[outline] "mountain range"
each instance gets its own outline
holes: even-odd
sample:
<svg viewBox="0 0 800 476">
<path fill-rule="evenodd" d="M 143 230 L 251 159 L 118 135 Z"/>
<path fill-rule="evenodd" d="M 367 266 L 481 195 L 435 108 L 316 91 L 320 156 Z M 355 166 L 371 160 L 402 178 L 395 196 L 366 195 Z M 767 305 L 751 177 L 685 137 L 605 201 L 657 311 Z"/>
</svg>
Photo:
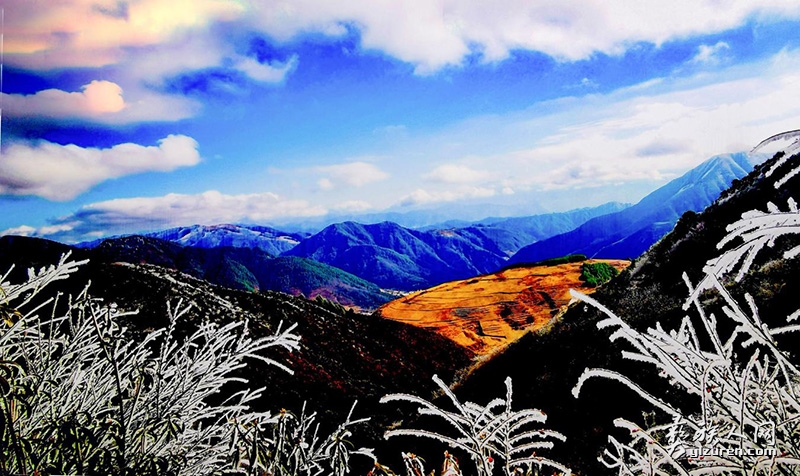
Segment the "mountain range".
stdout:
<svg viewBox="0 0 800 476">
<path fill-rule="evenodd" d="M 265 226 L 247 225 L 219 224 L 221 225 L 195 225 L 187 227 L 178 227 L 151 233 L 145 235 L 189 246 L 203 248 L 229 247 L 236 248 L 253 248 L 261 250 L 273 256 L 277 256 L 291 249 L 308 236 L 308 233 L 292 233 Z"/>
<path fill-rule="evenodd" d="M 477 275 L 497 268 L 505 259 L 504 253 L 493 240 L 478 231 L 465 229 L 423 232 L 406 228 L 391 222 L 368 225 L 363 225 L 353 222 L 347 222 L 332 225 L 305 240 L 289 251 L 285 255 L 305 257 L 337 267 L 375 283 L 382 287 L 404 290 L 419 289 L 446 281 Z"/>
<path fill-rule="evenodd" d="M 301 242 L 283 255 L 305 257 L 340 268 L 386 288 L 409 290 L 425 288 L 448 281 L 463 279 L 497 270 L 505 263 L 509 255 L 523 244 L 569 230 L 591 218 L 625 208 L 624 204 L 611 203 L 600 206 L 564 212 L 506 219 L 502 218 L 486 219 L 467 227 L 418 230 L 406 228 L 392 222 L 364 225 L 354 222 L 348 222 L 331 225 Z"/>
<path fill-rule="evenodd" d="M 522 248 L 510 258 L 509 264 L 540 261 L 545 259 L 572 254 L 583 254 L 590 257 L 628 259 L 639 256 L 673 227 L 683 213 L 688 211 L 699 212 L 709 205 L 736 180 L 740 179 L 753 170 L 754 165 L 766 159 L 763 155 L 750 155 L 743 152 L 712 157 L 698 166 L 651 193 L 634 205 L 623 210 L 590 219 L 573 230 L 538 241 Z"/>
<path fill-rule="evenodd" d="M 183 238 L 190 237 L 195 246 L 185 246 L 176 242 L 150 236 L 137 235 L 106 239 L 90 248 L 73 248 L 76 253 L 92 260 L 106 263 L 121 262 L 136 264 L 147 264 L 178 271 L 213 284 L 233 289 L 248 291 L 270 290 L 313 298 L 319 296 L 350 307 L 365 310 L 374 309 L 393 298 L 374 284 L 337 268 L 315 261 L 298 257 L 276 257 L 260 248 L 252 247 L 217 246 L 206 248 L 200 245 L 214 244 L 216 239 L 221 243 L 242 244 L 230 238 L 249 235 L 244 227 L 227 226 L 221 227 L 195 227 L 164 231 L 161 236 Z M 270 239 L 257 236 L 258 243 L 268 244 Z M 211 228 L 210 235 L 201 233 Z M 181 230 L 190 230 L 185 234 L 181 234 Z"/>
</svg>

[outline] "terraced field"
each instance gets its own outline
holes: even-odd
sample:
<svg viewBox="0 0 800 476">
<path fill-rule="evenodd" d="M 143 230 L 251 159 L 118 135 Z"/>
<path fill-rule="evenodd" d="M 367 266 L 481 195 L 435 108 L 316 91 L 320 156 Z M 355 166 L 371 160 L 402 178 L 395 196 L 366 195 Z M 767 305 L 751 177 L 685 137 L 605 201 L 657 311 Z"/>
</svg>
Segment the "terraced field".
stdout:
<svg viewBox="0 0 800 476">
<path fill-rule="evenodd" d="M 569 289 L 573 288 L 589 294 L 594 289 L 587 286 L 579 279 L 581 272 L 581 262 L 558 265 L 508 269 L 503 271 L 466 280 L 448 282 L 435 287 L 413 293 L 385 304 L 377 312 L 386 318 L 433 330 L 479 355 L 489 354 L 510 344 L 526 332 L 540 328 L 549 322 L 570 301 Z M 630 262 L 623 260 L 589 260 L 585 262 L 605 262 L 620 270 L 628 266 Z"/>
</svg>

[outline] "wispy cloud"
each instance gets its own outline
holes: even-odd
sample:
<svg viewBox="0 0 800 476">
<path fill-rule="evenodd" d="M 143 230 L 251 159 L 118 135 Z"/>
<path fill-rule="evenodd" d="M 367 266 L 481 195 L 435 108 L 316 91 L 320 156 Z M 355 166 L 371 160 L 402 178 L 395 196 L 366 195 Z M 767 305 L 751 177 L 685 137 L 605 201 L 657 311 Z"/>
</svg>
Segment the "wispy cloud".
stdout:
<svg viewBox="0 0 800 476">
<path fill-rule="evenodd" d="M 182 167 L 197 165 L 200 160 L 196 141 L 190 137 L 179 135 L 171 135 L 159 141 L 157 146 L 143 146 L 131 143 L 120 144 L 107 149 L 85 148 L 74 145 L 62 145 L 44 141 L 31 144 L 17 143 L 9 146 L 0 163 L 0 194 L 15 195 L 33 195 L 57 201 L 70 200 L 103 181 L 128 175 L 151 171 L 166 172 Z"/>
<path fill-rule="evenodd" d="M 671 39 L 726 30 L 743 24 L 748 20 L 777 14 L 797 18 L 800 14 L 800 6 L 778 0 L 737 1 L 724 3 L 708 0 L 671 2 L 577 1 L 567 3 L 557 0 L 538 1 L 510 0 L 489 3 L 477 1 L 454 2 L 419 0 L 385 3 L 378 8 L 371 2 L 297 0 L 289 2 L 258 4 L 252 18 L 258 28 L 280 39 L 288 39 L 300 33 L 311 31 L 341 33 L 343 25 L 355 25 L 360 31 L 363 45 L 415 65 L 419 74 L 431 73 L 449 65 L 459 65 L 466 56 L 478 52 L 487 62 L 505 59 L 513 49 L 535 50 L 568 61 L 587 58 L 594 53 L 619 54 L 638 42 L 662 43 Z"/>
<path fill-rule="evenodd" d="M 371 204 L 365 201 L 361 200 L 349 200 L 337 204 L 332 207 L 333 210 L 344 212 L 357 213 L 367 211 L 373 208 Z"/>
<path fill-rule="evenodd" d="M 318 180 L 319 187 L 324 190 L 329 190 L 343 186 L 355 187 L 359 187 L 388 178 L 388 174 L 375 165 L 367 162 L 359 161 L 327 166 L 315 167 L 314 171 L 325 176 Z"/>
<path fill-rule="evenodd" d="M 444 164 L 437 167 L 430 172 L 423 175 L 424 179 L 436 182 L 449 183 L 472 183 L 486 181 L 491 175 L 487 171 L 477 170 L 471 168 L 463 165 L 453 164 Z"/>
<path fill-rule="evenodd" d="M 699 45 L 697 54 L 692 58 L 691 62 L 698 64 L 716 64 L 720 62 L 722 56 L 725 52 L 730 50 L 730 47 L 728 43 L 721 41 L 713 45 Z"/>
<path fill-rule="evenodd" d="M 29 95 L 15 94 L 2 94 L 5 114 L 10 117 L 37 117 L 55 119 L 82 119 L 94 122 L 117 124 L 136 122 L 165 121 L 174 121 L 192 116 L 200 106 L 191 100 L 152 92 L 141 91 L 132 103 L 124 100 L 123 89 L 117 84 L 109 81 L 95 80 L 81 87 L 80 91 L 70 92 L 57 89 L 47 89 Z"/>
<path fill-rule="evenodd" d="M 504 118 L 493 116 L 469 121 L 431 140 L 431 144 L 452 142 L 455 137 L 464 142 L 459 147 L 471 170 L 490 170 L 493 177 L 480 185 L 497 189 L 507 187 L 518 192 L 633 184 L 637 182 L 662 182 L 683 172 L 714 155 L 748 150 L 775 131 L 794 129 L 800 113 L 800 52 L 784 51 L 768 61 L 677 79 L 669 78 L 606 94 L 596 94 L 555 101 L 549 115 L 521 114 Z M 437 176 L 448 170 L 457 175 L 450 165 L 442 164 Z M 518 144 L 501 149 L 496 144 L 514 144 Z M 474 153 L 480 149 L 491 151 L 483 154 Z M 521 138 L 532 136 L 527 145 Z M 543 104 L 536 109 L 547 109 L 549 105 Z M 465 177 L 478 178 L 473 173 Z"/>
<path fill-rule="evenodd" d="M 420 205 L 425 205 L 434 203 L 451 202 L 465 199 L 484 198 L 491 197 L 497 194 L 494 189 L 485 187 L 464 187 L 454 190 L 436 190 L 432 191 L 423 189 L 417 189 L 399 200 L 398 205 L 402 207 L 406 207 Z"/>
</svg>

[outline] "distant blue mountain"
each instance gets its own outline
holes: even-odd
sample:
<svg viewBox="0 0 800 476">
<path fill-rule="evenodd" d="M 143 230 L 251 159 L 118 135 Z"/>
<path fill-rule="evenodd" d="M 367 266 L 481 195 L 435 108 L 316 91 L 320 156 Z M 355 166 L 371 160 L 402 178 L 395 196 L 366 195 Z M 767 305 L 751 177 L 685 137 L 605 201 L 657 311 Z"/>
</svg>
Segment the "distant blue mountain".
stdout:
<svg viewBox="0 0 800 476">
<path fill-rule="evenodd" d="M 493 240 L 503 252 L 510 256 L 525 246 L 574 229 L 592 218 L 620 211 L 631 205 L 617 202 L 610 202 L 599 206 L 577 209 L 564 212 L 543 214 L 523 217 L 503 218 L 487 218 L 463 229 L 467 230 L 473 228 Z"/>
<path fill-rule="evenodd" d="M 469 225 L 422 231 L 406 228 L 392 222 L 364 225 L 353 222 L 332 224 L 313 236 L 306 233 L 291 233 L 264 226 L 223 224 L 219 225 L 197 225 L 174 228 L 142 235 L 178 246 L 174 250 L 164 244 L 151 248 L 152 242 L 140 243 L 129 259 L 134 260 L 144 251 L 148 262 L 181 269 L 191 269 L 190 274 L 220 284 L 235 287 L 270 289 L 298 292 L 308 295 L 309 285 L 299 276 L 289 285 L 285 274 L 313 272 L 327 276 L 334 274 L 309 261 L 285 260 L 269 261 L 275 256 L 306 258 L 345 270 L 368 281 L 388 288 L 410 290 L 493 271 L 503 264 L 514 251 L 526 244 L 574 228 L 594 216 L 618 210 L 628 205 L 611 204 L 559 213 L 513 218 L 489 218 L 476 222 L 451 222 L 447 225 Z M 78 245 L 84 248 L 98 248 L 108 239 Z M 363 305 L 372 299 L 359 296 L 348 301 Z M 217 253 L 189 253 L 188 249 L 221 251 Z M 235 250 L 254 250 L 263 254 L 241 254 Z M 109 243 L 125 243 L 124 238 L 116 238 Z M 178 254 L 183 257 L 180 263 L 173 262 Z M 314 284 L 325 281 L 313 277 Z M 366 288 L 362 282 L 355 287 Z"/>
<path fill-rule="evenodd" d="M 513 218 L 487 218 L 464 227 L 419 230 L 409 229 L 392 222 L 365 225 L 354 222 L 335 223 L 303 241 L 284 255 L 305 257 L 343 269 L 355 275 L 386 288 L 408 290 L 428 287 L 455 279 L 462 279 L 492 271 L 503 265 L 513 252 L 530 243 L 573 229 L 593 217 L 623 209 L 629 205 L 609 203 L 601 206 L 565 212 Z M 451 225 L 459 225 L 463 222 L 447 222 Z"/>
<path fill-rule="evenodd" d="M 492 239 L 477 230 L 444 230 L 423 232 L 406 228 L 391 222 L 368 225 L 362 225 L 352 221 L 331 225 L 303 241 L 284 255 L 305 257 L 337 267 L 385 288 L 409 290 L 427 287 L 446 281 L 477 275 L 495 269 L 505 261 L 505 256 Z"/>
<path fill-rule="evenodd" d="M 744 153 L 715 156 L 648 195 L 635 205 L 618 212 L 593 218 L 571 231 L 536 242 L 521 249 L 509 260 L 509 264 L 532 262 L 579 252 L 590 257 L 615 258 L 636 258 L 673 228 L 679 217 L 687 211 L 700 212 L 713 202 L 736 179 L 740 179 L 752 170 L 755 164 L 763 161 L 766 157 L 759 155 L 750 156 Z"/>
<path fill-rule="evenodd" d="M 268 226 L 224 224 L 216 225 L 195 225 L 179 227 L 148 233 L 142 233 L 138 235 L 156 238 L 185 246 L 209 249 L 222 247 L 258 249 L 274 256 L 282 254 L 310 235 L 310 233 L 282 231 Z M 95 240 L 79 243 L 73 246 L 79 248 L 94 248 L 100 245 L 109 238 L 101 238 Z M 124 235 L 110 238 L 122 238 L 135 235 Z"/>
</svg>

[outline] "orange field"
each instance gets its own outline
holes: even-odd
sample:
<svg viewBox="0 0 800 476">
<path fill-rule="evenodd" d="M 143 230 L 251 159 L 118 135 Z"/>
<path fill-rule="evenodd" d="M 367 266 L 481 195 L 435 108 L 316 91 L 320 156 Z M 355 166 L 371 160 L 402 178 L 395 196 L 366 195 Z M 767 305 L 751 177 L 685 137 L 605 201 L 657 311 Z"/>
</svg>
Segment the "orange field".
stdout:
<svg viewBox="0 0 800 476">
<path fill-rule="evenodd" d="M 539 329 L 550 321 L 570 301 L 569 289 L 574 288 L 586 293 L 592 292 L 593 288 L 585 287 L 579 279 L 581 262 L 558 265 L 511 269 L 466 280 L 449 282 L 424 290 L 415 292 L 385 304 L 377 312 L 386 318 L 433 330 L 480 355 L 488 354 L 508 345 L 527 331 Z M 621 271 L 630 264 L 626 260 L 588 260 L 592 262 L 604 261 Z"/>
</svg>

